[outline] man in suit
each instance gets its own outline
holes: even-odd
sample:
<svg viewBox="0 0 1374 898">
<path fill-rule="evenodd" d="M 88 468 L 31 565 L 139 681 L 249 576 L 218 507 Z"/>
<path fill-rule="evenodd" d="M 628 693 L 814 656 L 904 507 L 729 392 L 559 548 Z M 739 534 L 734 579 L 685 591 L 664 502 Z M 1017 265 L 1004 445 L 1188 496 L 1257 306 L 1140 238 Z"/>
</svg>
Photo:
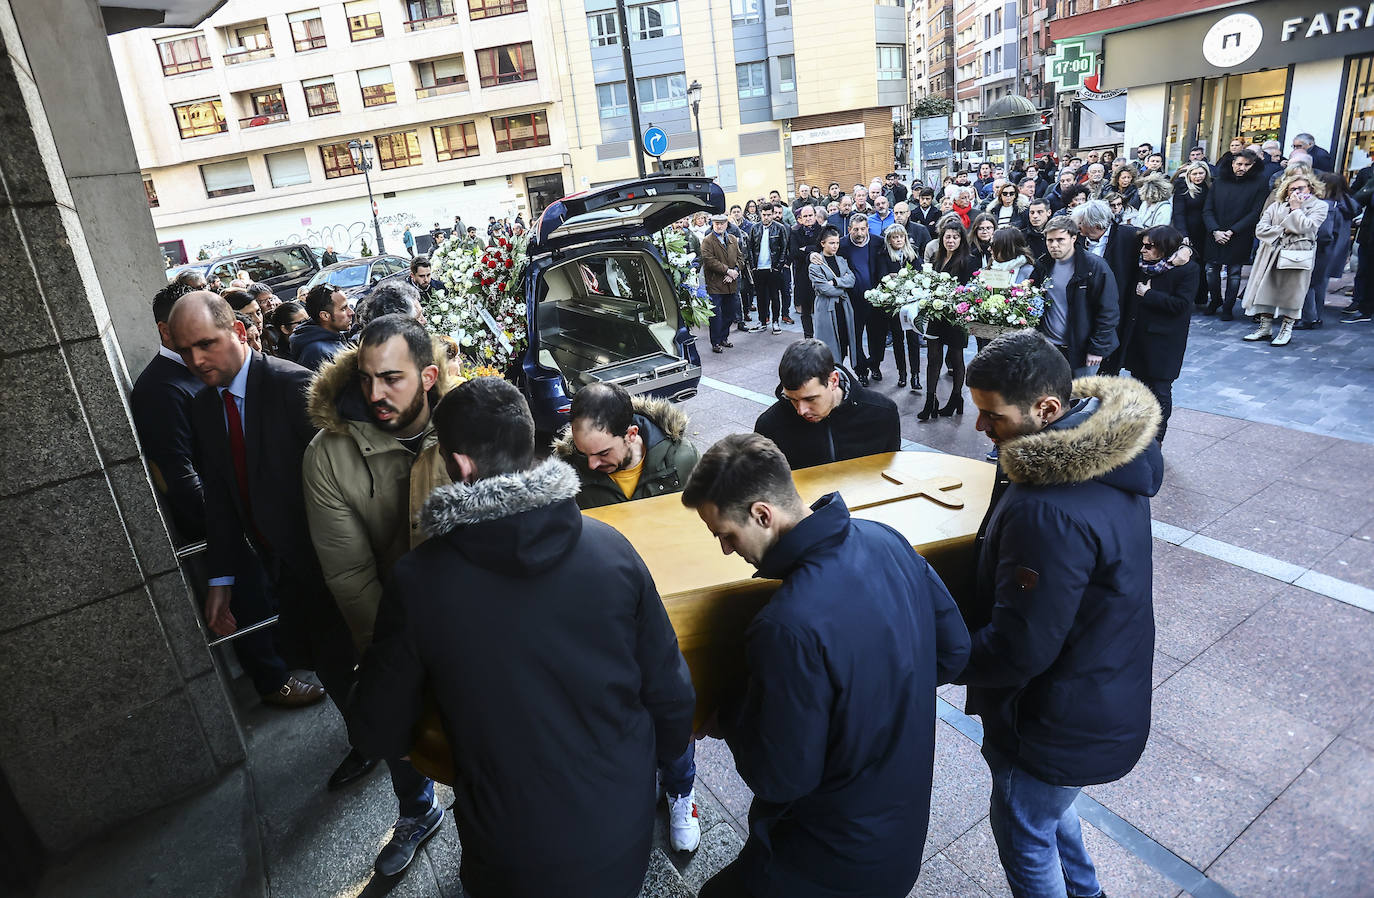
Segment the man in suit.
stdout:
<svg viewBox="0 0 1374 898">
<path fill-rule="evenodd" d="M 1136 317 L 1136 285 L 1139 275 L 1140 232 L 1135 226 L 1114 222 L 1109 204 L 1101 200 L 1090 200 L 1072 210 L 1071 217 L 1078 226 L 1080 249 L 1101 258 L 1112 272 L 1115 280 L 1120 313 L 1117 328 L 1118 345 L 1116 349 L 1103 360 L 1098 373 L 1104 375 L 1120 374 L 1126 347 L 1130 344 Z"/>
<path fill-rule="evenodd" d="M 238 549 L 246 538 L 261 561 L 279 605 L 278 639 L 286 664 L 315 670 L 337 707 L 346 700 L 357 658 L 351 635 L 326 586 L 309 534 L 302 487 L 302 457 L 316 431 L 306 415 L 306 392 L 313 374 L 300 366 L 250 350 L 245 331 L 226 301 L 206 291 L 197 291 L 180 298 L 172 308 L 168 322 L 170 341 L 189 369 L 206 386 L 192 400 L 191 421 L 200 452 L 198 468 L 204 491 L 208 568 L 207 623 L 217 635 L 233 634 L 238 625 L 229 602 L 237 577 Z M 352 750 L 328 781 L 331 789 L 356 780 L 376 765 Z"/>
<path fill-rule="evenodd" d="M 191 289 L 174 281 L 156 294 L 151 307 L 162 345 L 136 381 L 131 396 L 132 417 L 153 479 L 167 509 L 179 544 L 205 540 L 206 526 L 202 482 L 194 463 L 194 442 L 191 419 L 192 399 L 204 386 L 171 348 L 168 318 L 175 303 Z M 324 689 L 291 676 L 276 649 L 271 632 L 259 631 L 234 640 L 233 647 L 239 662 L 265 703 L 290 708 L 303 707 L 324 699 Z M 231 612 L 247 624 L 257 623 L 276 612 L 259 565 L 240 539 L 237 546 L 236 586 L 232 589 Z M 187 560 L 188 574 L 203 573 L 203 560 L 196 555 Z"/>
</svg>

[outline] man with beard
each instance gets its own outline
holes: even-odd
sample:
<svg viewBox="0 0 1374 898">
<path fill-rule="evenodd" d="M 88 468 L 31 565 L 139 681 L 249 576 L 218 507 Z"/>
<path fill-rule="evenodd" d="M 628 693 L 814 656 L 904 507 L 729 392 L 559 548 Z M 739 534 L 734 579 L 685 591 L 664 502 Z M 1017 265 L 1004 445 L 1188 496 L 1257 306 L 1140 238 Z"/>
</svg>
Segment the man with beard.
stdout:
<svg viewBox="0 0 1374 898">
<path fill-rule="evenodd" d="M 1242 269 L 1249 261 L 1257 224 L 1264 209 L 1269 190 L 1258 156 L 1246 148 L 1230 158 L 1230 165 L 1220 169 L 1204 204 L 1203 219 L 1212 240 L 1204 253 L 1210 301 L 1204 313 L 1210 315 L 1221 311 L 1220 320 L 1232 320 L 1234 306 L 1239 294 Z M 1223 267 L 1225 271 L 1225 281 L 1223 286 Z"/>
<path fill-rule="evenodd" d="M 853 200 L 845 194 L 839 201 L 838 211 L 829 215 L 827 221 L 828 225 L 843 233 L 847 233 L 849 227 L 848 223 L 854 209 Z"/>
<path fill-rule="evenodd" d="M 448 389 L 447 366 L 424 327 L 411 317 L 392 313 L 372 320 L 363 331 L 358 346 L 344 350 L 322 368 L 310 385 L 309 412 L 319 431 L 306 450 L 303 463 L 304 497 L 310 532 L 329 590 L 343 615 L 360 655 L 370 645 L 383 583 L 395 562 L 423 539 L 414 520 L 433 488 L 449 482 L 431 422 L 431 409 Z M 435 801 L 433 783 L 406 761 L 390 757 L 387 762 L 400 811 L 391 838 L 375 860 L 376 873 L 390 878 L 405 870 L 422 844 L 439 829 L 444 811 Z"/>
<path fill-rule="evenodd" d="M 1038 198 L 1031 201 L 1026 210 L 1027 226 L 1022 230 L 1031 251 L 1032 260 L 1037 262 L 1045 256 L 1047 252 L 1044 229 L 1050 217 L 1050 210 L 1048 201 L 1043 198 Z"/>
<path fill-rule="evenodd" d="M 421 255 L 413 258 L 410 263 L 410 273 L 407 279 L 409 284 L 415 288 L 420 295 L 422 302 L 428 303 L 435 299 L 437 294 L 441 298 L 444 292 L 441 286 L 432 277 L 432 267 L 428 256 Z"/>
</svg>

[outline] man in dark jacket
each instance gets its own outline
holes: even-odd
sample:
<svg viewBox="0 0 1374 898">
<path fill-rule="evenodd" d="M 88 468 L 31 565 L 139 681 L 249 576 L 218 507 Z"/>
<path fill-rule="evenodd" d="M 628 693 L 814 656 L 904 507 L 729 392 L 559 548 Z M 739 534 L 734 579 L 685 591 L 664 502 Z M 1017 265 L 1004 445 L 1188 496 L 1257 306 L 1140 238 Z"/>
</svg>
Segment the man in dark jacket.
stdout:
<svg viewBox="0 0 1374 898">
<path fill-rule="evenodd" d="M 757 434 L 735 434 L 722 440 L 705 453 L 682 495 L 684 504 L 696 510 L 727 553 L 737 553 L 763 576 L 783 583 L 746 630 L 747 683 L 742 694 L 721 703 L 717 726 L 732 750 L 739 773 L 755 794 L 749 816 L 750 835 L 739 858 L 701 888 L 701 898 L 747 895 L 798 898 L 903 898 L 917 879 L 928 822 L 934 748 L 935 688 L 962 670 L 969 650 L 967 631 L 952 598 L 936 574 L 899 533 L 879 523 L 853 520 L 839 493 L 830 493 L 808 508 L 798 494 L 780 448 Z"/>
<path fill-rule="evenodd" d="M 318 369 L 344 346 L 354 318 L 354 312 L 341 290 L 328 284 L 320 284 L 310 289 L 306 297 L 305 308 L 309 318 L 308 323 L 300 326 L 291 334 L 290 347 L 297 364 L 313 371 Z"/>
<path fill-rule="evenodd" d="M 901 442 L 900 422 L 897 408 L 892 399 L 858 384 L 850 372 L 836 365 L 830 349 L 820 340 L 806 339 L 790 344 L 779 364 L 778 400 L 756 420 L 755 431 L 776 443 L 794 469 L 900 450 Z"/>
<path fill-rule="evenodd" d="M 1294 152 L 1305 152 L 1311 157 L 1313 170 L 1317 172 L 1334 172 L 1335 168 L 1334 161 L 1329 151 L 1316 145 L 1313 135 L 1306 133 L 1300 133 L 1293 138 L 1291 146 Z"/>
<path fill-rule="evenodd" d="M 818 217 L 817 206 L 802 206 L 797 213 L 798 224 L 791 231 L 789 242 L 790 262 L 793 272 L 794 302 L 800 315 L 804 338 L 814 337 L 814 321 L 813 314 L 815 295 L 809 276 L 810 256 L 820 252 L 820 235 L 825 224 Z"/>
<path fill-rule="evenodd" d="M 880 366 L 884 352 L 887 329 L 887 316 L 873 314 L 872 307 L 865 295 L 873 285 L 874 256 L 882 250 L 879 237 L 869 233 L 868 214 L 856 212 L 849 218 L 847 233 L 841 240 L 838 254 L 845 259 L 854 275 L 854 284 L 847 289 L 854 315 L 855 331 L 854 345 L 858 347 L 857 357 L 850 360 L 862 386 L 868 386 L 870 374 L 881 382 Z"/>
<path fill-rule="evenodd" d="M 912 217 L 909 203 L 904 201 L 896 204 L 894 208 L 894 218 L 895 222 L 902 225 L 907 234 L 908 243 L 916 253 L 918 259 L 923 259 L 924 248 L 931 238 L 931 233 L 928 227 L 920 221 Z"/>
<path fill-rule="evenodd" d="M 464 890 L 476 898 L 545 898 L 553 881 L 566 895 L 630 898 L 639 894 L 648 863 L 653 826 L 655 765 L 673 760 L 691 738 L 695 695 L 672 626 L 645 565 L 625 538 L 605 524 L 583 517 L 574 500 L 582 485 L 573 469 L 559 459 L 536 461 L 533 419 L 517 388 L 498 378 L 477 378 L 450 391 L 435 409 L 436 430 L 453 483 L 433 491 L 421 518 L 430 539 L 397 562 L 383 595 L 372 643 L 360 667 L 348 725 L 359 746 L 373 758 L 407 755 L 428 692 L 434 696 L 450 747 L 456 776 L 454 811 L 463 848 L 460 875 Z"/>
<path fill-rule="evenodd" d="M 1117 290 L 1119 312 L 1116 349 L 1105 358 L 1098 372 L 1103 375 L 1115 375 L 1120 373 L 1126 348 L 1131 344 L 1136 318 L 1136 295 L 1135 286 L 1139 278 L 1140 232 L 1135 226 L 1114 221 L 1110 206 L 1102 200 L 1090 200 L 1074 209 L 1071 216 L 1080 230 L 1076 252 L 1088 252 L 1101 258 L 1112 272 Z"/>
<path fill-rule="evenodd" d="M 1342 313 L 1341 323 L 1366 323 L 1374 319 L 1374 176 L 1367 179 L 1361 188 L 1353 194 L 1353 199 L 1363 214 L 1355 239 L 1358 249 L 1356 270 L 1352 294 L 1352 302 Z"/>
<path fill-rule="evenodd" d="M 1115 277 L 1104 261 L 1091 253 L 1077 248 L 1078 227 L 1070 216 L 1062 215 L 1050 219 L 1045 228 L 1047 255 L 1037 262 L 1036 281 L 1045 286 L 1049 302 L 1038 328 L 1065 355 L 1076 377 L 1096 374 L 1101 362 L 1117 348 L 1117 326 L 1119 322 L 1119 308 Z"/>
<path fill-rule="evenodd" d="M 1258 158 L 1252 151 L 1245 149 L 1231 157 L 1230 166 L 1221 168 L 1206 198 L 1203 213 L 1204 223 L 1210 235 L 1210 242 L 1203 254 L 1207 261 L 1207 277 L 1211 299 L 1205 313 L 1214 315 L 1220 308 L 1222 320 L 1232 320 L 1234 306 L 1239 293 L 1241 270 L 1249 261 L 1257 224 L 1269 192 Z M 1224 295 L 1221 281 L 1223 265 L 1226 270 L 1226 283 Z"/>
<path fill-rule="evenodd" d="M 771 326 L 773 334 L 781 333 L 782 314 L 785 310 L 782 304 L 782 271 L 789 263 L 789 242 L 787 225 L 774 220 L 775 208 L 771 202 L 765 202 L 759 206 L 760 223 L 751 230 L 746 241 L 746 253 L 757 300 L 760 329 Z"/>
<path fill-rule="evenodd" d="M 1047 254 L 1044 230 L 1051 215 L 1048 201 L 1043 198 L 1037 198 L 1030 201 L 1026 211 L 1026 226 L 1022 229 L 1033 260 L 1039 260 Z"/>
<path fill-rule="evenodd" d="M 1135 766 L 1145 747 L 1150 725 L 1151 674 L 1155 631 L 1152 603 L 1150 499 L 1162 485 L 1163 459 L 1155 437 L 1160 418 L 1157 404 L 1145 386 L 1130 378 L 1092 378 L 1071 384 L 1068 364 L 1039 333 L 1019 332 L 994 340 L 968 365 L 967 380 L 979 417 L 977 426 L 1000 448 L 999 477 L 980 535 L 976 594 L 973 633 L 969 665 L 955 680 L 968 685 L 967 712 L 983 717 L 983 752 L 992 774 L 990 823 L 1013 895 L 1101 895 L 1093 863 L 1084 848 L 1073 803 L 1083 786 L 1119 780 Z"/>
</svg>

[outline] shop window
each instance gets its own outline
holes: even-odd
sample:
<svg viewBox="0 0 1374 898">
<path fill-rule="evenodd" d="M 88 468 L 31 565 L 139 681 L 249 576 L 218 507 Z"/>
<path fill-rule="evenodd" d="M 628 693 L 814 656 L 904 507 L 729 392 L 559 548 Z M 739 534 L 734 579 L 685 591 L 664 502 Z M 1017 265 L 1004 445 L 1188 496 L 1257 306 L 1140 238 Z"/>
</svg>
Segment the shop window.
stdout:
<svg viewBox="0 0 1374 898">
<path fill-rule="evenodd" d="M 550 138 L 546 112 L 542 111 L 508 116 L 495 116 L 491 118 L 497 152 L 502 152 L 550 145 Z"/>
<path fill-rule="evenodd" d="M 173 107 L 181 139 L 186 139 L 223 133 L 227 131 L 227 123 L 223 115 L 222 104 L 220 98 L 210 98 L 177 105 Z"/>
<path fill-rule="evenodd" d="M 1350 179 L 1357 172 L 1369 166 L 1374 155 L 1374 55 L 1349 57 L 1347 64 L 1347 91 L 1342 119 L 1344 132 L 1337 146 L 1331 149 L 1337 157 L 1338 171 Z"/>
<path fill-rule="evenodd" d="M 438 161 L 446 161 L 478 155 L 479 150 L 475 122 L 461 122 L 440 126 L 434 126 L 432 130 Z"/>
<path fill-rule="evenodd" d="M 531 41 L 515 44 L 477 50 L 481 86 L 490 87 L 536 80 L 537 76 L 535 57 Z"/>
<path fill-rule="evenodd" d="M 388 134 L 376 135 L 374 139 L 378 160 L 382 169 L 387 170 L 422 165 L 417 131 L 406 131 Z"/>
<path fill-rule="evenodd" d="M 527 11 L 527 0 L 468 0 L 470 18 L 474 20 L 523 12 Z"/>
<path fill-rule="evenodd" d="M 301 52 L 327 47 L 321 14 L 318 8 L 289 14 L 287 18 L 292 35 L 294 51 Z"/>
<path fill-rule="evenodd" d="M 331 179 L 362 174 L 362 170 L 355 166 L 347 142 L 319 146 L 326 179 Z"/>
<path fill-rule="evenodd" d="M 166 39 L 156 42 L 164 76 L 171 76 L 211 68 L 212 64 L 204 34 L 196 34 Z"/>
<path fill-rule="evenodd" d="M 307 114 L 311 117 L 339 112 L 337 92 L 336 86 L 332 78 L 320 78 L 302 82 L 307 104 Z"/>
</svg>

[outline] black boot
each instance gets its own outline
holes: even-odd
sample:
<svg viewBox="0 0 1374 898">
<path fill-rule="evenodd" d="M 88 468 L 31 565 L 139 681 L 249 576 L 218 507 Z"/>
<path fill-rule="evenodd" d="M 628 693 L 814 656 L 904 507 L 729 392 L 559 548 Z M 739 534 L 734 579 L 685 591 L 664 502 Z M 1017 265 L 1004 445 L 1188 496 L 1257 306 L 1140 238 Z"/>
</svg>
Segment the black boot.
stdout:
<svg viewBox="0 0 1374 898">
<path fill-rule="evenodd" d="M 917 416 L 918 420 L 922 422 L 926 422 L 939 413 L 938 401 L 934 389 L 928 397 L 922 411 Z"/>
<path fill-rule="evenodd" d="M 940 415 L 946 417 L 956 414 L 963 415 L 963 398 L 962 394 L 955 394 L 944 407 L 939 410 Z"/>
</svg>

